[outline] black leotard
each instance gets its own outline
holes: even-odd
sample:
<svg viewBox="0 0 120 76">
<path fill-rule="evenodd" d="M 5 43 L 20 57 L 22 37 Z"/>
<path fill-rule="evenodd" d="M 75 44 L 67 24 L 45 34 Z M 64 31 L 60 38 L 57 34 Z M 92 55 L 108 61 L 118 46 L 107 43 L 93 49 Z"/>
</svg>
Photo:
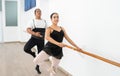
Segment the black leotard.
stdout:
<svg viewBox="0 0 120 76">
<path fill-rule="evenodd" d="M 54 57 L 58 59 L 61 59 L 63 55 L 62 48 L 48 41 L 45 46 L 43 50 L 49 55 Z M 59 31 L 57 31 L 53 29 L 52 33 L 50 34 L 51 38 L 52 38 L 57 41 L 60 42 L 62 42 L 63 41 L 64 33 L 62 29 Z M 50 26 L 50 28 L 51 28 L 51 27 Z"/>
</svg>

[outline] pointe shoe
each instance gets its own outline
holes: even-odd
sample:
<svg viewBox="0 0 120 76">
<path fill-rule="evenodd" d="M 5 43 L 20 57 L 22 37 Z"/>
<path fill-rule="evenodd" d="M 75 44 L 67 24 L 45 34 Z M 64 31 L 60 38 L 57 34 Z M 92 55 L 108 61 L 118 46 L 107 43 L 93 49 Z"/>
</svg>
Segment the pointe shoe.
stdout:
<svg viewBox="0 0 120 76">
<path fill-rule="evenodd" d="M 52 73 L 50 73 L 50 76 L 56 76 Z"/>
<path fill-rule="evenodd" d="M 55 69 L 51 68 L 47 70 L 51 73 L 49 74 L 53 73 L 51 74 L 56 74 L 56 73 Z"/>
</svg>

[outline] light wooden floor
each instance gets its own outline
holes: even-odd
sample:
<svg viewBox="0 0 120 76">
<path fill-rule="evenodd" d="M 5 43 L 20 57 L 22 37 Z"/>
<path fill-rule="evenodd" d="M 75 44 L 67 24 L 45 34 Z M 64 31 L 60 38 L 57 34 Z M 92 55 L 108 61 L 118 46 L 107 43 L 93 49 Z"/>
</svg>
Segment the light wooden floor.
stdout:
<svg viewBox="0 0 120 76">
<path fill-rule="evenodd" d="M 22 43 L 2 43 L 4 44 L 0 44 L 0 76 L 49 76 L 49 72 L 45 69 L 48 68 L 50 64 L 48 60 L 45 65 L 44 63 L 42 67 L 41 65 L 41 70 L 42 74 L 38 75 L 40 74 L 37 74 L 37 73 L 34 68 L 35 68 L 35 64 L 31 61 L 33 61 L 33 57 L 30 55 L 24 52 L 23 49 L 24 44 Z M 56 76 L 68 76 L 66 75 L 62 72 L 63 71 L 58 70 Z"/>
</svg>

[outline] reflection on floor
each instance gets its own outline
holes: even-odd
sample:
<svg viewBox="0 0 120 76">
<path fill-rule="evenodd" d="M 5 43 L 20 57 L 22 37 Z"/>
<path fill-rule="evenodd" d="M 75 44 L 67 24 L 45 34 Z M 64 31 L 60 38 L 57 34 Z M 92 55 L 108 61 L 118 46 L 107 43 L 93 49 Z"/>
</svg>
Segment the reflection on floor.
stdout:
<svg viewBox="0 0 120 76">
<path fill-rule="evenodd" d="M 0 76 L 49 76 L 49 72 L 45 69 L 48 68 L 50 66 L 50 62 L 48 60 L 45 65 L 44 63 L 43 66 L 40 67 L 42 74 L 39 75 L 35 70 L 35 64 L 31 61 L 33 61 L 33 57 L 28 54 L 26 54 L 23 50 L 24 43 L 2 43 L 4 44 L 0 44 Z M 66 73 L 61 72 L 63 71 L 58 70 L 56 75 L 54 76 L 68 76 L 64 74 Z"/>
</svg>

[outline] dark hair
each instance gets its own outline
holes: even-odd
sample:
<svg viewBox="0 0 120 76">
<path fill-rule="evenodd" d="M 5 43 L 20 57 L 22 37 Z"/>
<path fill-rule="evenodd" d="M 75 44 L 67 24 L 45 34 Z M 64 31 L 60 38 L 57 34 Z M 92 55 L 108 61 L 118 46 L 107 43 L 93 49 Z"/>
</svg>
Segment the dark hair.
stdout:
<svg viewBox="0 0 120 76">
<path fill-rule="evenodd" d="M 34 11 L 34 13 L 35 15 L 37 10 L 38 10 L 42 11 L 38 8 L 37 7 Z"/>
<path fill-rule="evenodd" d="M 55 14 L 59 14 L 55 12 L 50 15 L 50 19 L 52 19 L 52 16 Z"/>
</svg>

